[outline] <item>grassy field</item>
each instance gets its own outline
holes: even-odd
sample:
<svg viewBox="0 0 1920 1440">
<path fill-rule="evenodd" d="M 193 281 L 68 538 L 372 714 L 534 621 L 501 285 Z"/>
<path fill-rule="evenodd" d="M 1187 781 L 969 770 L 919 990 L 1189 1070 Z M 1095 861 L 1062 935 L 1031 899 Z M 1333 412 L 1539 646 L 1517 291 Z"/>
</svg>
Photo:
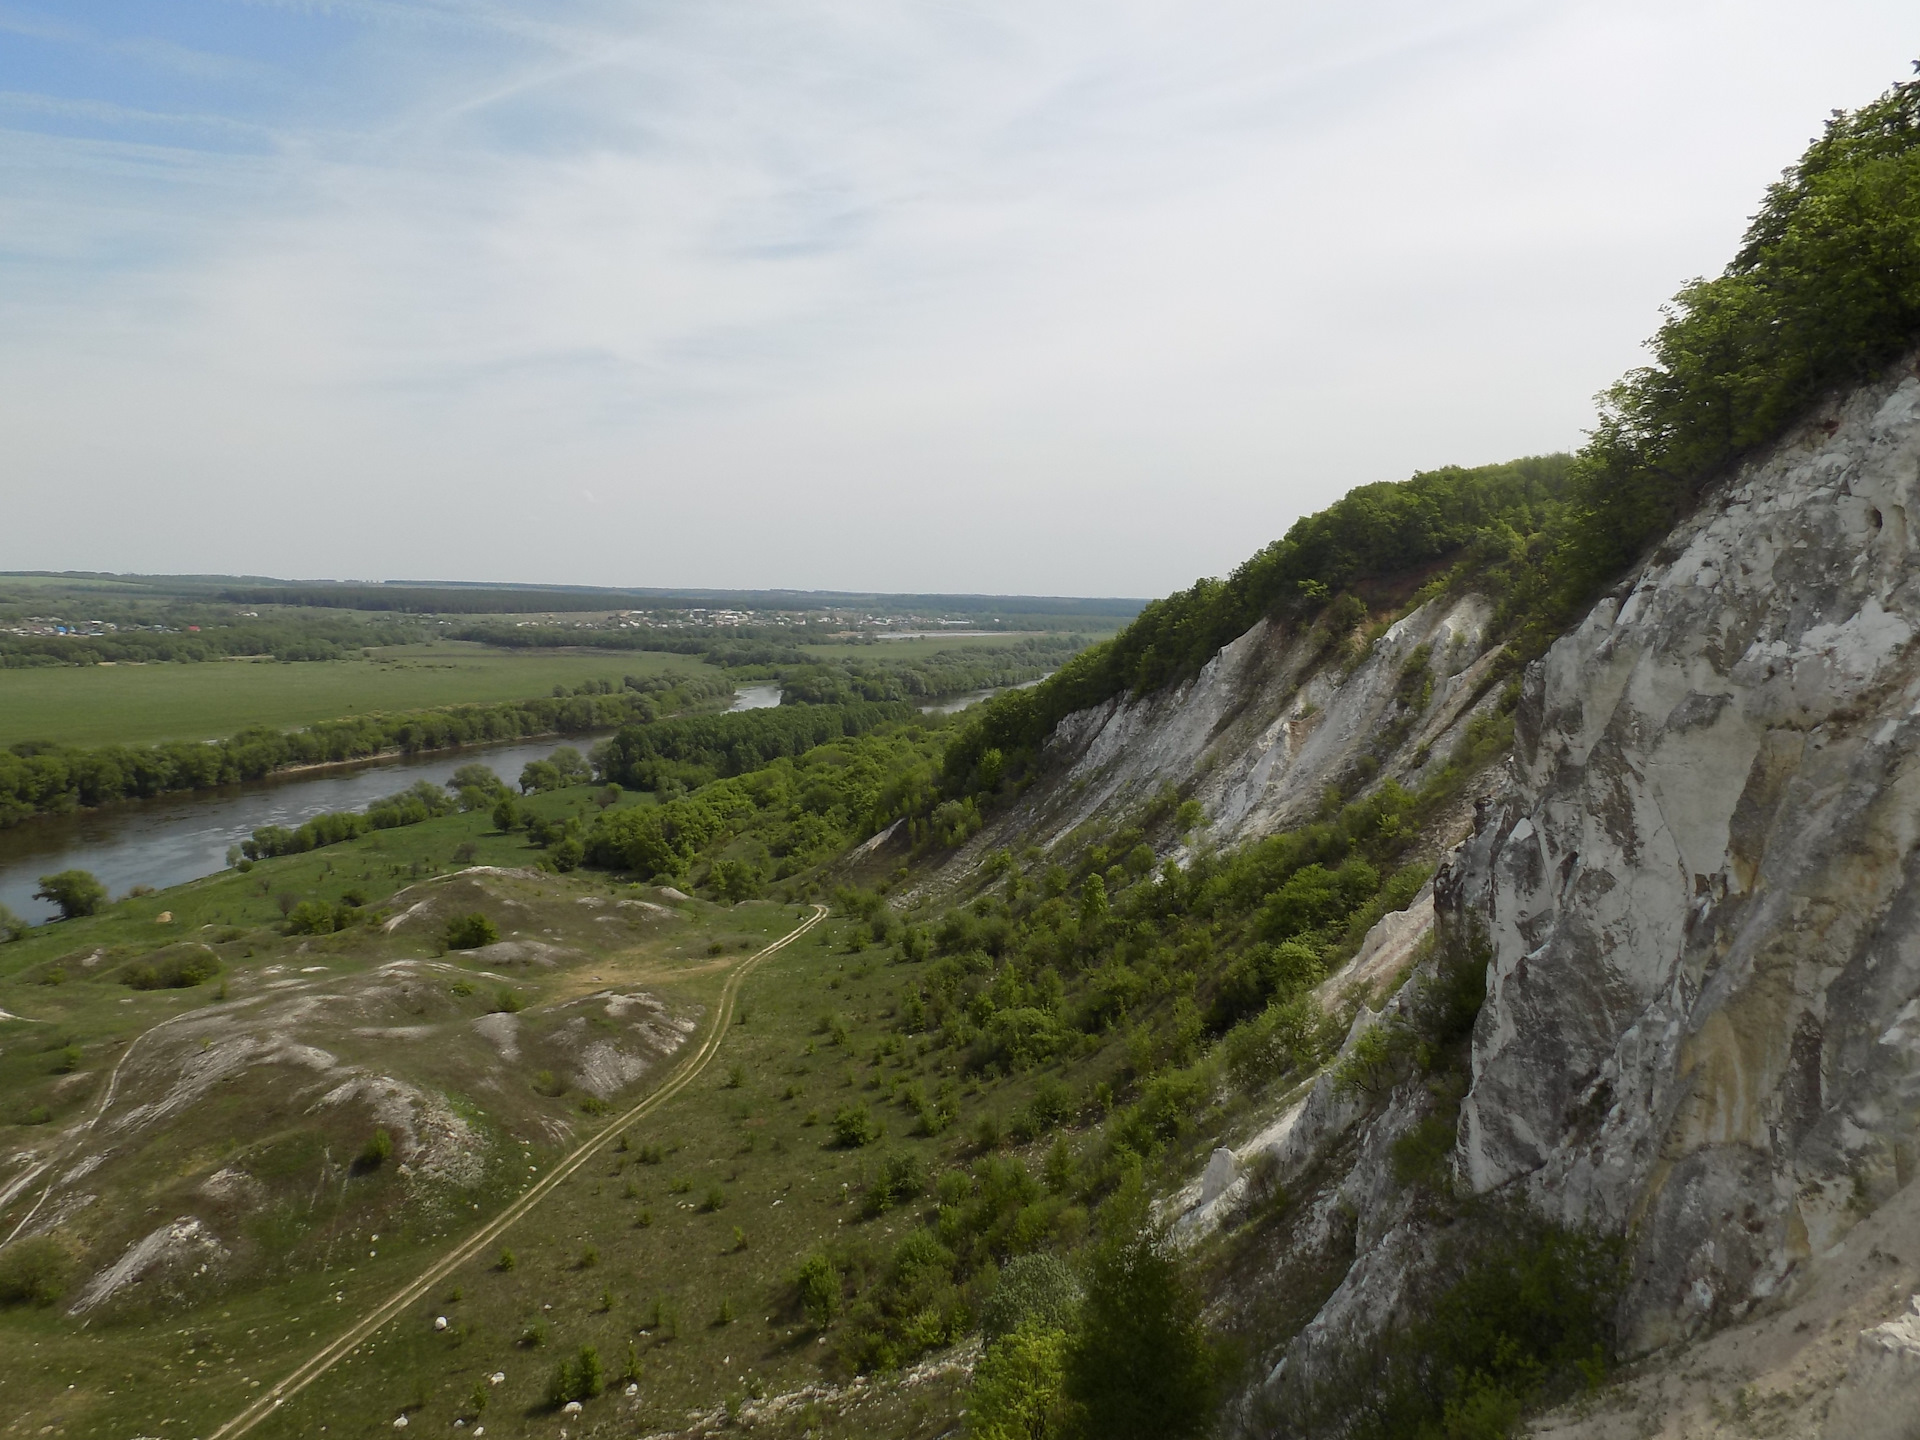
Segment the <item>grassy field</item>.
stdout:
<svg viewBox="0 0 1920 1440">
<path fill-rule="evenodd" d="M 0 1020 L 0 1136 L 12 1153 L 45 1146 L 95 1112 L 118 1065 L 115 1113 L 158 1101 L 163 1108 L 138 1137 L 101 1125 L 109 1159 L 84 1180 L 98 1207 L 59 1190 L 69 1233 L 91 1234 L 88 1270 L 178 1214 L 205 1215 L 225 1247 L 207 1279 L 185 1270 L 145 1281 L 122 1302 L 77 1320 L 61 1305 L 0 1307 L 0 1411 L 35 1434 L 205 1436 L 510 1203 L 608 1119 L 565 1079 L 588 1038 L 618 1036 L 607 994 L 653 995 L 689 1030 L 682 1047 L 617 1097 L 615 1115 L 670 1078 L 715 1022 L 720 987 L 752 952 L 801 923 L 804 906 L 689 902 L 594 875 L 449 876 L 464 859 L 515 868 L 537 858 L 523 836 L 497 834 L 478 812 L 424 823 L 117 904 L 100 917 L 44 927 L 0 952 L 0 1009 L 22 1018 Z M 879 1259 L 925 1203 L 868 1216 L 859 1196 L 883 1155 L 912 1152 L 935 1174 L 968 1158 L 971 1115 L 1019 1098 L 961 1083 L 962 1122 L 939 1140 L 916 1135 L 900 1089 L 949 1079 L 924 1045 L 900 1042 L 895 1008 L 923 968 L 850 943 L 846 927 L 830 920 L 749 973 L 712 1064 L 661 1109 L 606 1145 L 528 1216 L 251 1433 L 262 1437 L 392 1435 L 397 1416 L 448 1434 L 457 1418 L 495 1435 L 634 1435 L 681 1429 L 691 1413 L 746 1407 L 761 1435 L 934 1437 L 951 1429 L 960 1376 L 815 1393 L 830 1345 L 799 1313 L 788 1278 L 804 1252 L 831 1241 Z M 417 1183 L 391 1162 L 364 1170 L 346 1165 L 371 1123 L 316 1103 L 339 1076 L 372 1072 L 447 1095 L 484 1141 L 485 1175 L 461 1188 Z M 492 910 L 506 935 L 540 936 L 553 954 L 530 964 L 442 949 L 439 904 Z M 334 901 L 350 890 L 404 922 L 299 939 L 278 934 L 283 896 Z M 114 975 L 197 936 L 220 955 L 222 975 L 186 989 L 131 990 Z M 590 1344 L 606 1365 L 607 1391 L 567 1422 L 545 1400 L 554 1367 Z M 867 1148 L 836 1148 L 828 1121 L 847 1104 L 870 1105 L 885 1135 Z M 521 1053 L 499 1055 L 475 1036 L 511 989 Z M 258 1050 L 296 1037 L 335 1062 L 324 1083 Z M 217 1175 L 234 1171 L 271 1192 L 249 1215 L 217 1197 Z M 169 1116 L 163 1097 L 243 1053 L 252 1059 Z M 531 801 L 556 817 L 592 803 L 575 789 Z"/>
<path fill-rule="evenodd" d="M 460 641 L 377 649 L 372 660 L 300 662 L 226 661 L 186 664 L 72 666 L 0 670 L 0 746 L 28 739 L 90 744 L 217 739 L 254 725 L 288 728 L 375 711 L 391 712 L 458 704 L 526 699 L 592 679 L 619 681 L 623 675 L 712 672 L 698 659 L 647 652 L 505 651 Z"/>
</svg>

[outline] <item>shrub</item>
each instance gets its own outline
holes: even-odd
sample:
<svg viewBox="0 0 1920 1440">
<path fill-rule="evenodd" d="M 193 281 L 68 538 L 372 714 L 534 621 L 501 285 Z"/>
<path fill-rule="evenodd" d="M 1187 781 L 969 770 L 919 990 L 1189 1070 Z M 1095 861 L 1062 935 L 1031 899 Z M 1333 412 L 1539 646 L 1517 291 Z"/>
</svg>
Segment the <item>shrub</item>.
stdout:
<svg viewBox="0 0 1920 1440">
<path fill-rule="evenodd" d="M 835 1114 L 832 1123 L 833 1144 L 843 1148 L 861 1148 L 880 1139 L 880 1127 L 870 1108 L 863 1103 L 840 1108 Z"/>
<path fill-rule="evenodd" d="M 359 1153 L 356 1163 L 358 1169 L 368 1171 L 381 1167 L 393 1154 L 393 1142 L 386 1128 L 378 1128 Z"/>
<path fill-rule="evenodd" d="M 867 1189 L 864 1199 L 864 1211 L 870 1217 L 876 1216 L 924 1192 L 926 1185 L 924 1168 L 918 1158 L 909 1151 L 887 1155 L 881 1161 L 878 1173 Z"/>
<path fill-rule="evenodd" d="M 590 1345 L 581 1347 L 575 1369 L 575 1398 L 583 1400 L 597 1397 L 604 1390 L 604 1370 L 596 1348 Z"/>
<path fill-rule="evenodd" d="M 50 1236 L 36 1236 L 17 1241 L 0 1250 L 0 1305 L 34 1304 L 47 1305 L 58 1299 L 65 1287 L 69 1267 L 65 1253 Z"/>
<path fill-rule="evenodd" d="M 802 1262 L 795 1275 L 793 1283 L 802 1308 L 816 1329 L 824 1330 L 838 1312 L 841 1304 L 841 1278 L 830 1257 L 823 1251 L 815 1251 Z"/>
<path fill-rule="evenodd" d="M 286 914 L 285 928 L 288 935 L 316 935 L 332 933 L 335 929 L 333 908 L 321 901 L 309 900 L 292 905 Z M 282 899 L 287 900 L 293 898 L 283 892 Z"/>
<path fill-rule="evenodd" d="M 473 950 L 498 942 L 499 932 L 493 921 L 484 914 L 476 912 L 451 919 L 448 923 L 446 931 L 446 943 L 449 950 Z"/>
<path fill-rule="evenodd" d="M 108 902 L 108 890 L 91 872 L 80 869 L 69 869 L 40 877 L 34 897 L 55 905 L 60 910 L 63 920 L 96 914 Z"/>
<path fill-rule="evenodd" d="M 1043 1330 L 1064 1331 L 1072 1330 L 1084 1293 L 1072 1269 L 1060 1257 L 1044 1254 L 1031 1254 L 1015 1257 L 1001 1270 L 997 1286 L 982 1307 L 982 1331 L 989 1340 L 1000 1339 L 1023 1326 L 1034 1325 Z"/>
</svg>

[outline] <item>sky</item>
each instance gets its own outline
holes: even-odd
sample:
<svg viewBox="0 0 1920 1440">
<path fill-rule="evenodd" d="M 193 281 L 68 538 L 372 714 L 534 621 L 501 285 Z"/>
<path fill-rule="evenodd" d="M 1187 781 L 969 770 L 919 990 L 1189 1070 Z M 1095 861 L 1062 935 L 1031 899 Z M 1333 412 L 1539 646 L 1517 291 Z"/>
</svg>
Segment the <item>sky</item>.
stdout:
<svg viewBox="0 0 1920 1440">
<path fill-rule="evenodd" d="M 1920 30 L 1913 0 L 1510 2 L 1499 0 L 1047 0 L 631 0 L 178 0 L 48 5 L 0 0 L 0 568 L 636 585 L 1153 596 L 1230 568 L 1353 485 L 1578 446 L 1600 390 L 1640 360 L 1666 296 L 1726 263 L 1761 193 L 1837 108 L 1860 105 L 1912 71 Z"/>
</svg>

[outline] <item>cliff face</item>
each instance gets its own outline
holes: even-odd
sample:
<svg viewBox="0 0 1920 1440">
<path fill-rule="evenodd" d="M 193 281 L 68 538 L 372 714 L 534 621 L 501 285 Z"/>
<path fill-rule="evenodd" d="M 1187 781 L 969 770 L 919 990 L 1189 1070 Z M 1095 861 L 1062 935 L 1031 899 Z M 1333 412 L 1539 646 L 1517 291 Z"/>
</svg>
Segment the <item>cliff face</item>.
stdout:
<svg viewBox="0 0 1920 1440">
<path fill-rule="evenodd" d="M 1418 607 L 1373 639 L 1294 631 L 1263 621 L 1223 649 L 1190 682 L 1146 696 L 1123 696 L 1063 719 L 1047 746 L 1052 777 L 989 822 L 934 881 L 936 887 L 964 876 L 996 848 L 1055 847 L 1092 819 L 1118 824 L 1168 784 L 1201 803 L 1208 818 L 1195 839 L 1227 847 L 1311 819 L 1329 786 L 1360 774 L 1398 780 L 1413 788 L 1449 759 L 1472 719 L 1496 705 L 1499 695 L 1486 679 L 1497 654 L 1488 650 L 1486 630 L 1493 608 L 1482 596 L 1468 595 Z M 1402 695 L 1425 690 L 1424 703 L 1405 705 Z"/>
<path fill-rule="evenodd" d="M 1486 955 L 1487 981 L 1451 1165 L 1456 1191 L 1520 1197 L 1556 1221 L 1626 1238 L 1631 1272 L 1617 1320 L 1624 1350 L 1650 1358 L 1615 1390 L 1615 1410 L 1540 1421 L 1554 1436 L 1688 1433 L 1740 1396 L 1768 1395 L 1783 1433 L 1876 1434 L 1863 1418 L 1920 1403 L 1920 1330 L 1906 1304 L 1920 1279 L 1920 1006 L 1920 645 L 1920 371 L 1910 366 L 1833 404 L 1720 486 L 1635 575 L 1527 672 L 1506 773 L 1481 784 L 1473 819 L 1425 898 L 1382 923 L 1322 1002 L 1388 993 L 1437 919 L 1443 939 Z M 1052 741 L 1064 772 L 976 840 L 974 849 L 1059 841 L 1096 814 L 1111 822 L 1167 780 L 1205 802 L 1214 841 L 1250 839 L 1309 817 L 1325 787 L 1366 765 L 1415 785 L 1494 696 L 1484 688 L 1486 604 L 1472 599 L 1414 611 L 1354 663 L 1329 663 L 1324 639 L 1255 628 L 1184 688 L 1071 716 Z M 1302 1216 L 1269 1275 L 1242 1279 L 1223 1306 L 1318 1275 L 1311 1319 L 1273 1338 L 1238 1414 L 1248 1434 L 1296 1434 L 1286 1414 L 1409 1312 L 1445 1236 L 1393 1175 L 1392 1145 L 1435 1110 L 1418 1079 L 1373 1096 L 1336 1085 L 1329 1071 L 1247 1126 L 1173 1202 L 1177 1234 L 1190 1244 L 1237 1220 L 1257 1185 L 1286 1187 Z M 1431 703 L 1410 726 L 1392 698 L 1408 664 L 1425 662 L 1436 681 Z M 1355 1018 L 1347 1046 L 1415 1001 L 1417 983 Z"/>
<path fill-rule="evenodd" d="M 1518 1187 L 1558 1219 L 1631 1236 L 1632 1276 L 1620 1321 L 1629 1350 L 1649 1351 L 1790 1297 L 1913 1173 L 1920 1098 L 1920 654 L 1920 581 L 1914 530 L 1920 475 L 1920 380 L 1911 373 L 1854 394 L 1755 462 L 1674 534 L 1624 593 L 1604 600 L 1526 676 L 1509 784 L 1489 801 L 1437 886 L 1442 923 L 1488 945 L 1491 962 L 1460 1131 L 1459 1166 L 1476 1191 Z"/>
</svg>

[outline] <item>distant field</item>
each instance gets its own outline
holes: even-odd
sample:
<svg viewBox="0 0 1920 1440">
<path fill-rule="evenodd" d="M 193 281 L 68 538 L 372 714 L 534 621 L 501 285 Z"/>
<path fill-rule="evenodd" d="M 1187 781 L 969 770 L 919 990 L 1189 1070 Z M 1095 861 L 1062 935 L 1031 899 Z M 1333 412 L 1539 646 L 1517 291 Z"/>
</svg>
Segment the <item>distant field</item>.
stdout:
<svg viewBox="0 0 1920 1440">
<path fill-rule="evenodd" d="M 624 674 L 713 673 L 703 662 L 687 657 L 644 652 L 501 651 L 463 642 L 377 649 L 375 661 L 277 663 L 244 661 L 0 670 L 0 746 L 30 739 L 82 744 L 219 738 L 256 724 L 287 728 L 374 711 L 398 711 L 465 703 L 525 699 L 601 677 L 617 683 Z"/>
</svg>

